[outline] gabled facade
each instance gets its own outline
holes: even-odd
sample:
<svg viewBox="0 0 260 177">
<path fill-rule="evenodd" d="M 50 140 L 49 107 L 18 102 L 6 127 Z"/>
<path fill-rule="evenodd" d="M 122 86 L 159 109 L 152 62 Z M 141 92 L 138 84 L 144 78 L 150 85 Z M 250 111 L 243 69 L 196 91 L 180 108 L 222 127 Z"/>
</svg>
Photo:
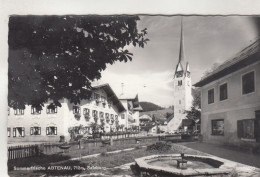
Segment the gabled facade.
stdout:
<svg viewBox="0 0 260 177">
<path fill-rule="evenodd" d="M 51 100 L 47 103 L 44 104 L 43 110 L 37 112 L 31 105 L 26 105 L 24 110 L 15 110 L 10 108 L 8 112 L 8 123 L 7 127 L 8 141 L 59 141 L 60 136 L 65 136 L 66 140 L 70 140 L 70 135 L 68 131 L 69 128 L 82 126 L 87 127 L 87 134 L 92 134 L 91 124 L 96 123 L 103 126 L 105 132 L 120 130 L 123 131 L 126 126 L 126 116 L 124 107 L 108 84 L 93 87 L 91 99 L 87 100 L 82 100 L 79 106 L 71 103 L 66 99 L 60 100 L 62 107 L 49 107 Z"/>
<path fill-rule="evenodd" d="M 123 94 L 119 97 L 119 99 L 123 105 L 126 111 L 125 110 L 126 120 L 126 127 L 129 128 L 137 128 L 138 130 L 140 129 L 139 114 L 142 109 L 141 105 L 139 103 L 138 95 L 137 95 L 134 97 L 130 97 Z"/>
<path fill-rule="evenodd" d="M 203 141 L 215 143 L 227 144 L 252 146 L 259 146 L 260 138 L 260 49 L 259 40 L 247 47 L 230 60 L 229 59 L 194 85 L 201 88 L 201 133 L 203 137 Z"/>
<path fill-rule="evenodd" d="M 177 130 L 181 127 L 182 120 L 186 118 L 186 114 L 184 112 L 185 110 L 189 110 L 190 109 L 192 104 L 191 83 L 191 75 L 189 65 L 189 63 L 184 61 L 184 42 L 183 38 L 182 23 L 181 25 L 181 33 L 180 44 L 179 59 L 177 64 L 176 67 L 174 75 L 174 99 L 174 118 L 169 121 L 167 127 L 167 131 L 169 132 L 173 132 Z"/>
</svg>

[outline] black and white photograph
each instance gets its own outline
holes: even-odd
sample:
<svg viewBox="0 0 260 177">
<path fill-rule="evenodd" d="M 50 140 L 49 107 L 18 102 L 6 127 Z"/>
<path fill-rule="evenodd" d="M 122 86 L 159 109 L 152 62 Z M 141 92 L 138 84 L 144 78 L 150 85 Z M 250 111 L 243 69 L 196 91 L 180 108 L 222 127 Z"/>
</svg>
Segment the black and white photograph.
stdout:
<svg viewBox="0 0 260 177">
<path fill-rule="evenodd" d="M 60 15 L 16 14 L 8 15 L 8 86 L 6 122 L 7 160 L 6 164 L 9 177 L 28 176 L 76 176 L 89 177 L 93 176 L 108 177 L 112 176 L 129 177 L 181 177 L 186 176 L 237 177 L 260 177 L 260 15 L 205 15 L 183 14 L 146 14 L 142 13 L 130 14 L 68 14 Z"/>
</svg>

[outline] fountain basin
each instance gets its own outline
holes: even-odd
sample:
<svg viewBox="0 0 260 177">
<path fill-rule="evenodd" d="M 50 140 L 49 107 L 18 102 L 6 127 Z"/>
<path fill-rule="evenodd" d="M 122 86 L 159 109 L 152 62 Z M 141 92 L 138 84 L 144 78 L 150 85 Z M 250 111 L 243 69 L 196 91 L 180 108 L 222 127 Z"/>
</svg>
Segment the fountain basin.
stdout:
<svg viewBox="0 0 260 177">
<path fill-rule="evenodd" d="M 141 176 L 150 176 L 155 174 L 158 176 L 164 176 L 162 177 L 169 176 L 173 177 L 186 176 L 229 176 L 234 170 L 228 165 L 226 161 L 222 161 L 216 157 L 206 156 L 191 155 L 185 154 L 185 156 L 182 160 L 180 154 L 168 154 L 166 155 L 154 155 L 135 159 L 137 172 Z M 177 168 L 178 161 L 184 160 L 187 161 L 186 168 Z"/>
</svg>

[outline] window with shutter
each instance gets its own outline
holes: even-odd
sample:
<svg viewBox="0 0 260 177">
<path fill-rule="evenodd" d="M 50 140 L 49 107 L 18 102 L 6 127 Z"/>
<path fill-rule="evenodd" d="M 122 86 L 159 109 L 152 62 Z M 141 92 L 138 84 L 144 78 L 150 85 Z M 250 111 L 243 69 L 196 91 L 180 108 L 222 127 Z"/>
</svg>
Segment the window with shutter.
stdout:
<svg viewBox="0 0 260 177">
<path fill-rule="evenodd" d="M 49 135 L 49 127 L 46 127 L 46 135 Z"/>
<path fill-rule="evenodd" d="M 7 128 L 7 134 L 9 138 L 11 135 L 11 128 Z"/>
<path fill-rule="evenodd" d="M 30 129 L 30 135 L 33 135 L 34 133 L 34 128 L 32 126 Z"/>
<path fill-rule="evenodd" d="M 238 138 L 242 138 L 243 134 L 243 121 L 242 120 L 238 120 L 237 123 L 237 134 Z"/>
<path fill-rule="evenodd" d="M 224 135 L 224 120 L 222 119 L 218 119 L 216 120 L 212 120 L 212 135 Z"/>
<path fill-rule="evenodd" d="M 254 139 L 257 137 L 255 136 L 257 131 L 255 128 L 255 119 L 244 119 L 242 120 L 238 120 L 237 123 L 237 132 L 238 138 L 250 139 Z"/>
<path fill-rule="evenodd" d="M 81 110 L 79 106 L 73 106 L 73 113 L 76 114 L 80 114 L 81 111 L 79 110 Z"/>
<path fill-rule="evenodd" d="M 227 83 L 226 83 L 222 85 L 221 84 L 219 88 L 220 90 L 220 101 L 225 100 L 228 98 L 228 92 Z"/>
<path fill-rule="evenodd" d="M 24 137 L 25 135 L 25 128 L 22 128 L 22 131 L 21 136 Z"/>
<path fill-rule="evenodd" d="M 256 142 L 260 142 L 260 119 L 255 119 L 255 123 L 254 121 L 255 127 L 255 134 Z"/>
<path fill-rule="evenodd" d="M 48 107 L 47 105 L 46 113 L 49 114 L 56 114 L 57 112 L 57 106 L 49 105 Z"/>
<path fill-rule="evenodd" d="M 16 137 L 16 128 L 13 128 L 13 137 Z"/>
<path fill-rule="evenodd" d="M 208 91 L 208 104 L 214 103 L 214 89 L 212 89 Z"/>
<path fill-rule="evenodd" d="M 31 114 L 41 114 L 41 110 L 37 110 L 35 107 L 31 106 Z"/>
<path fill-rule="evenodd" d="M 24 115 L 24 109 L 14 109 L 14 114 L 17 115 Z"/>
<path fill-rule="evenodd" d="M 245 94 L 251 93 L 255 91 L 255 80 L 254 71 L 251 72 L 246 74 L 245 73 L 242 77 L 242 93 Z"/>
</svg>

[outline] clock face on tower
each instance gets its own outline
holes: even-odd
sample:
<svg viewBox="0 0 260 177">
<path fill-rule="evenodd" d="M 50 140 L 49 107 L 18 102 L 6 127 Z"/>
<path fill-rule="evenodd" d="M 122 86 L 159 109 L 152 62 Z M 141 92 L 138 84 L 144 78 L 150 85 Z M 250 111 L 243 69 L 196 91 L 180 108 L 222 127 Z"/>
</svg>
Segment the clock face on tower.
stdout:
<svg viewBox="0 0 260 177">
<path fill-rule="evenodd" d="M 180 71 L 176 72 L 176 77 L 178 78 L 183 76 L 183 71 Z"/>
</svg>

